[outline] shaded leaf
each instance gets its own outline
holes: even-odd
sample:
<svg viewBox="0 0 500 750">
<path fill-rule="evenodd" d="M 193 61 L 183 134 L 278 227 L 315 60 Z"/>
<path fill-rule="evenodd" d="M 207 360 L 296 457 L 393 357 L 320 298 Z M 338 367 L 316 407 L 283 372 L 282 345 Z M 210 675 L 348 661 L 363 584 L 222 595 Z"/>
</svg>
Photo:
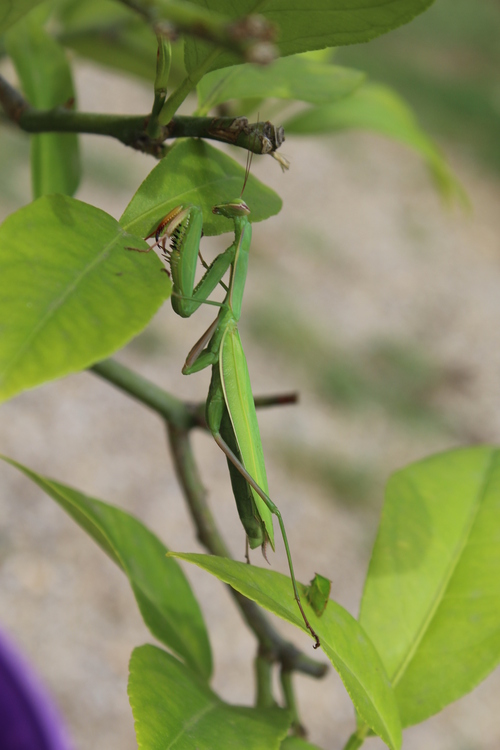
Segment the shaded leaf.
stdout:
<svg viewBox="0 0 500 750">
<path fill-rule="evenodd" d="M 43 19 L 40 13 L 34 12 L 10 29 L 5 38 L 6 48 L 14 63 L 25 94 L 28 100 L 34 107 L 44 110 L 73 102 L 75 95 L 70 67 L 63 49 L 59 43 L 45 31 L 41 23 Z M 80 180 L 80 167 L 78 137 L 76 133 L 40 133 L 31 136 L 31 158 L 33 194 L 35 198 L 45 194 L 60 193 L 71 195 L 76 191 Z"/>
<path fill-rule="evenodd" d="M 168 551 L 161 541 L 138 520 L 123 510 L 86 495 L 77 490 L 40 475 L 10 459 L 0 456 L 4 460 L 22 472 L 58 503 L 97 543 L 124 572 L 129 580 L 144 620 L 153 635 L 183 658 L 203 679 L 209 679 L 212 669 L 212 660 L 208 636 L 199 606 L 187 580 L 179 565 L 171 558 L 166 556 Z"/>
<path fill-rule="evenodd" d="M 157 44 L 152 28 L 140 18 L 136 12 L 112 0 L 73 0 L 56 9 L 58 21 L 61 27 L 60 39 L 64 45 L 70 47 L 80 55 L 106 66 L 131 73 L 152 82 L 154 78 Z"/>
<path fill-rule="evenodd" d="M 147 255 L 126 251 L 128 246 L 145 246 L 141 239 L 127 234 L 111 216 L 92 206 L 61 195 L 43 197 L 9 216 L 0 227 L 0 275 L 3 281 L 0 302 L 0 401 L 23 390 L 82 369 L 111 354 L 143 329 L 171 291 L 167 274 L 160 273 L 161 263 L 153 253 Z"/>
<path fill-rule="evenodd" d="M 192 203 L 202 207 L 204 216 L 203 232 L 207 236 L 231 231 L 232 223 L 223 217 L 214 215 L 211 210 L 214 205 L 240 196 L 246 171 L 233 159 L 201 140 L 196 139 L 181 139 L 148 175 L 131 200 L 120 220 L 121 225 L 128 231 L 143 237 L 151 233 L 170 210 L 180 204 Z M 244 197 L 251 210 L 250 220 L 261 221 L 279 212 L 282 204 L 277 194 L 250 174 L 245 189 Z"/>
<path fill-rule="evenodd" d="M 406 104 L 396 93 L 387 87 L 377 84 L 366 84 L 355 91 L 350 97 L 333 104 L 309 109 L 293 117 L 284 124 L 287 134 L 317 134 L 337 132 L 348 129 L 361 129 L 370 130 L 394 139 L 414 149 L 425 161 L 439 189 L 446 198 L 458 197 L 463 203 L 467 202 L 464 190 L 451 171 L 444 157 L 434 143 L 420 127 L 410 108 Z"/>
<path fill-rule="evenodd" d="M 197 88 L 199 108 L 203 114 L 212 108 L 230 99 L 265 98 L 273 98 L 303 101 L 319 105 L 332 102 L 347 96 L 361 84 L 366 76 L 362 73 L 348 68 L 327 64 L 302 56 L 292 56 L 278 60 L 266 67 L 245 64 L 214 71 L 203 77 Z"/>
<path fill-rule="evenodd" d="M 277 708 L 259 709 L 230 705 L 224 702 L 201 680 L 186 667 L 167 653 L 151 645 L 144 645 L 134 650 L 130 662 L 128 693 L 134 717 L 138 746 L 148 750 L 163 750 L 174 747 L 178 750 L 261 750 L 278 750 L 282 738 L 286 735 L 291 719 L 285 710 Z"/>
<path fill-rule="evenodd" d="M 394 696 L 377 653 L 365 632 L 348 612 L 331 599 L 321 617 L 317 617 L 307 601 L 305 586 L 298 584 L 303 606 L 309 621 L 319 637 L 322 648 L 339 674 L 360 716 L 391 748 L 399 748 L 401 744 L 401 728 Z M 290 579 L 276 572 L 218 557 L 196 554 L 169 553 L 174 556 L 197 565 L 228 584 L 248 598 L 308 633 L 294 598 Z"/>
<path fill-rule="evenodd" d="M 277 31 L 277 43 L 281 57 L 328 47 L 365 42 L 408 22 L 431 5 L 434 0 L 367 0 L 355 4 L 341 0 L 315 0 L 305 4 L 299 0 L 272 0 L 258 6 L 256 10 L 275 26 Z M 221 13 L 232 19 L 256 12 L 254 0 L 239 0 L 238 4 L 230 0 L 192 0 L 207 9 Z M 213 45 L 191 37 L 186 39 L 185 63 L 190 72 L 201 66 L 213 49 Z M 223 52 L 217 58 L 211 70 L 240 62 L 235 54 Z"/>
<path fill-rule="evenodd" d="M 0 34 L 2 34 L 24 16 L 28 13 L 36 6 L 40 4 L 42 0 L 0 0 Z"/>
<path fill-rule="evenodd" d="M 361 606 L 360 621 L 372 639 L 381 656 L 394 687 L 404 727 L 420 722 L 471 690 L 500 662 L 500 462 L 500 449 L 485 446 L 460 449 L 437 455 L 411 465 L 393 475 L 388 484 L 382 518 L 369 569 Z"/>
<path fill-rule="evenodd" d="M 155 37 L 152 33 L 150 28 L 139 22 L 135 22 L 113 34 L 106 28 L 99 30 L 83 30 L 79 33 L 67 33 L 63 38 L 65 44 L 81 56 L 99 64 L 122 72 L 129 73 L 151 82 L 154 76 L 157 46 Z"/>
</svg>

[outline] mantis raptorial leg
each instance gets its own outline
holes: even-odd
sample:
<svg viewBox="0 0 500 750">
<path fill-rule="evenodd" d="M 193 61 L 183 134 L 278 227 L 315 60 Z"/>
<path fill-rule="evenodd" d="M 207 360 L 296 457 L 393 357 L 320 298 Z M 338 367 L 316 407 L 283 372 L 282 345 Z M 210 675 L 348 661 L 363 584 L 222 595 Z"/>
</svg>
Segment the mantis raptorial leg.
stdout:
<svg viewBox="0 0 500 750">
<path fill-rule="evenodd" d="M 160 246 L 169 264 L 173 284 L 172 303 L 175 312 L 183 317 L 190 317 L 204 302 L 212 303 L 208 298 L 229 269 L 230 276 L 225 297 L 222 303 L 213 303 L 220 307 L 217 318 L 191 349 L 182 370 L 187 375 L 211 366 L 212 374 L 206 405 L 206 422 L 215 440 L 228 459 L 232 485 L 240 518 L 245 529 L 249 546 L 253 549 L 260 546 L 265 550 L 267 543 L 275 550 L 272 515 L 277 517 L 285 547 L 294 595 L 305 625 L 315 640 L 315 649 L 319 646 L 319 639 L 309 622 L 303 609 L 294 573 L 293 564 L 283 519 L 277 505 L 270 499 L 262 446 L 247 364 L 237 327 L 240 318 L 251 240 L 251 225 L 248 219 L 250 211 L 243 199 L 239 198 L 230 202 L 214 206 L 212 211 L 233 221 L 235 235 L 234 242 L 208 265 L 200 282 L 195 285 L 195 279 L 203 221 L 201 208 L 193 205 L 179 206 L 170 212 L 150 236 L 155 238 L 155 245 Z"/>
</svg>

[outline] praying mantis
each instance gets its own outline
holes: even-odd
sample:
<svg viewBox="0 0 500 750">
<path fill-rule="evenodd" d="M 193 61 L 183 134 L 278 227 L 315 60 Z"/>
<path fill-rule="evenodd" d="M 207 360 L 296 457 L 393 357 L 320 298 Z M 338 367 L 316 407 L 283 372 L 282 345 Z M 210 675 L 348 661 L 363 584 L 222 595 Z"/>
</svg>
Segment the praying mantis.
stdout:
<svg viewBox="0 0 500 750">
<path fill-rule="evenodd" d="M 182 317 L 190 317 L 204 303 L 219 305 L 219 313 L 214 321 L 191 349 L 182 370 L 186 376 L 208 367 L 213 368 L 206 404 L 206 421 L 215 441 L 226 456 L 238 511 L 250 548 L 262 547 L 264 555 L 267 543 L 274 550 L 273 514 L 278 519 L 287 557 L 294 595 L 305 625 L 315 640 L 314 649 L 320 645 L 318 637 L 309 622 L 303 609 L 295 578 L 292 559 L 281 511 L 270 498 L 262 445 L 247 364 L 238 330 L 247 271 L 252 230 L 248 217 L 250 210 L 242 197 L 213 206 L 212 212 L 233 221 L 234 242 L 207 267 L 201 281 L 194 285 L 203 226 L 202 208 L 191 204 L 175 207 L 146 239 L 155 238 L 155 243 L 149 249 L 159 246 L 170 266 L 173 289 L 171 301 L 174 311 Z M 227 292 L 221 304 L 208 299 L 219 283 Z M 229 269 L 229 284 L 224 284 L 223 279 Z"/>
</svg>

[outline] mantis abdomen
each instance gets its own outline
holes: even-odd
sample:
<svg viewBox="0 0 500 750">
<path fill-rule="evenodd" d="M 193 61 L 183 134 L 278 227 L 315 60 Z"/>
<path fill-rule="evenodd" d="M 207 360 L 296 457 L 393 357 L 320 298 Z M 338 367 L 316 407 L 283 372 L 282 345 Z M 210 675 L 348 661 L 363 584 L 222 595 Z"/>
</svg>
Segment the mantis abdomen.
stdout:
<svg viewBox="0 0 500 750">
<path fill-rule="evenodd" d="M 246 359 L 235 322 L 226 329 L 219 355 L 219 365 L 226 408 L 229 414 L 242 462 L 246 470 L 267 496 L 269 492 L 262 445 Z M 257 492 L 250 488 L 267 539 L 274 551 L 274 535 L 271 511 Z"/>
</svg>

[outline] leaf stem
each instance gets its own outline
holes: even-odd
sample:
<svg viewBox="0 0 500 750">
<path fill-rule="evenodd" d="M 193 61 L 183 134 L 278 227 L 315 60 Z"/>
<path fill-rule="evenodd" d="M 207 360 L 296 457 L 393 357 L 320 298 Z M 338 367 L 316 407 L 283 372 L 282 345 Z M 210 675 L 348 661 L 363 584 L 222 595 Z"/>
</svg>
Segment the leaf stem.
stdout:
<svg viewBox="0 0 500 750">
<path fill-rule="evenodd" d="M 291 728 L 293 736 L 301 737 L 305 737 L 306 733 L 305 729 L 301 723 L 300 719 L 292 681 L 292 673 L 282 667 L 280 674 L 280 680 L 285 703 L 285 707 L 289 712 L 291 719 Z"/>
<path fill-rule="evenodd" d="M 167 99 L 158 117 L 159 124 L 162 125 L 169 123 L 181 105 L 190 93 L 194 90 L 201 79 L 210 69 L 220 53 L 220 50 L 216 48 L 207 56 L 202 64 L 197 68 L 189 73 L 179 86 L 173 92 Z"/>
<path fill-rule="evenodd" d="M 357 750 L 361 747 L 364 742 L 369 731 L 369 727 L 365 724 L 358 728 L 349 738 L 343 749 L 344 750 Z"/>
<path fill-rule="evenodd" d="M 150 407 L 166 420 L 181 429 L 189 429 L 197 423 L 191 406 L 173 396 L 137 373 L 113 359 L 109 358 L 93 365 L 90 370 L 101 377 L 119 388 L 145 405 Z"/>
<path fill-rule="evenodd" d="M 259 648 L 254 661 L 254 666 L 256 689 L 255 707 L 260 708 L 270 708 L 278 705 L 274 698 L 272 690 L 272 672 L 273 664 L 265 653 Z"/>
<path fill-rule="evenodd" d="M 196 137 L 228 143 L 259 154 L 273 153 L 281 144 L 284 138 L 283 129 L 268 122 L 249 123 L 245 117 L 210 117 L 174 116 L 165 124 L 159 127 L 160 134 L 156 139 L 148 134 L 149 114 L 141 115 L 115 115 L 96 113 L 77 112 L 63 106 L 48 110 L 42 110 L 32 107 L 15 88 L 0 75 L 0 102 L 8 118 L 21 129 L 30 133 L 55 132 L 70 132 L 94 134 L 114 137 L 124 144 L 158 158 L 162 158 L 168 149 L 164 141 L 171 138 Z M 165 105 L 176 95 L 175 91 Z"/>
</svg>

